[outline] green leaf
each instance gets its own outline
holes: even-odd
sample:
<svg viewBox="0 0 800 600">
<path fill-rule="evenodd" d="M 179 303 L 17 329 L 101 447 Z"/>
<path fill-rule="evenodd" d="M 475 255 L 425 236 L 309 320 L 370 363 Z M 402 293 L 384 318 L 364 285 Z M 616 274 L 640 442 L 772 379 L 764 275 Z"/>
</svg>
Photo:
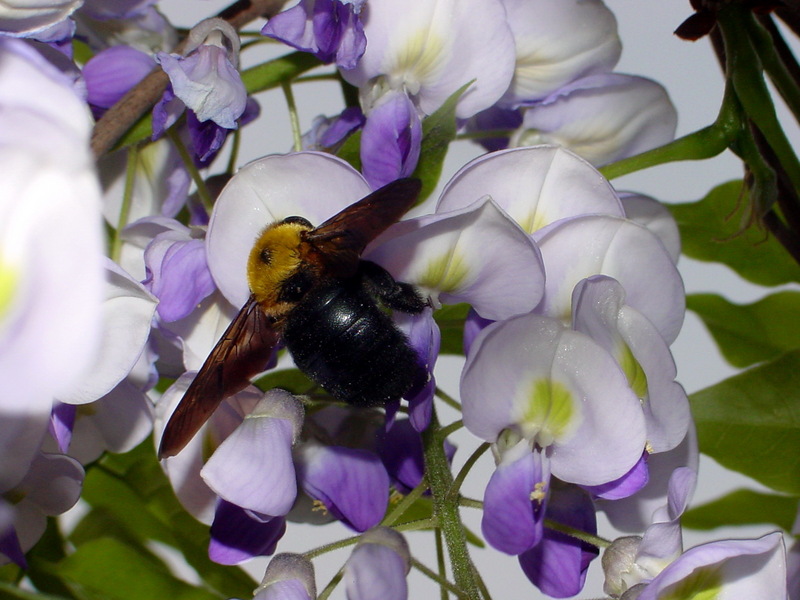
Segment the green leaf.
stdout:
<svg viewBox="0 0 800 600">
<path fill-rule="evenodd" d="M 0 597 L 4 600 L 69 600 L 67 597 L 58 595 L 45 594 L 38 592 L 27 591 L 19 588 L 15 585 L 7 582 L 0 581 Z"/>
<path fill-rule="evenodd" d="M 71 541 L 82 546 L 93 542 L 101 537 L 112 537 L 127 545 L 144 548 L 149 540 L 156 540 L 179 550 L 187 562 L 211 588 L 228 597 L 250 597 L 257 583 L 239 568 L 214 563 L 208 557 L 209 530 L 207 526 L 198 522 L 182 508 L 156 459 L 152 440 L 148 439 L 131 452 L 125 454 L 107 455 L 87 473 L 83 497 L 93 508 L 75 529 Z"/>
<path fill-rule="evenodd" d="M 457 102 L 472 82 L 462 87 L 449 97 L 439 109 L 423 120 L 422 125 L 423 136 L 422 140 L 419 160 L 413 176 L 419 178 L 423 184 L 419 199 L 419 203 L 426 199 L 435 189 L 440 178 L 447 151 L 451 141 L 456 137 L 456 120 L 455 113 Z"/>
<path fill-rule="evenodd" d="M 434 316 L 441 332 L 441 344 L 440 353 L 458 355 L 463 354 L 463 333 L 464 323 L 469 310 L 469 305 L 464 303 L 455 305 L 447 305 L 434 312 Z"/>
<path fill-rule="evenodd" d="M 361 130 L 358 130 L 348 137 L 336 153 L 336 155 L 349 163 L 356 170 L 361 171 L 362 165 L 360 155 Z"/>
<path fill-rule="evenodd" d="M 681 524 L 689 528 L 706 530 L 724 526 L 734 526 L 760 524 L 774 524 L 786 531 L 790 531 L 797 513 L 799 498 L 762 493 L 747 489 L 738 489 L 723 497 L 687 511 L 681 518 Z"/>
<path fill-rule="evenodd" d="M 800 292 L 792 291 L 783 291 L 768 296 L 752 304 L 740 305 L 732 303 L 720 296 L 713 294 L 694 294 L 687 296 L 687 308 L 698 314 L 710 332 L 726 360 L 733 366 L 741 368 L 776 358 L 786 352 L 800 347 Z"/>
<path fill-rule="evenodd" d="M 59 565 L 59 574 L 70 588 L 78 591 L 79 597 L 91 600 L 151 600 L 157 598 L 169 598 L 173 600 L 216 600 L 225 597 L 191 585 L 175 577 L 160 560 L 154 560 L 151 554 L 144 554 L 114 538 L 96 539 L 81 546 Z"/>
<path fill-rule="evenodd" d="M 701 261 L 711 261 L 723 263 L 751 282 L 768 286 L 772 286 L 800 280 L 800 268 L 776 239 L 754 226 L 743 228 L 739 216 L 748 201 L 745 190 L 739 180 L 717 186 L 703 199 L 695 203 L 671 205 L 669 207 L 680 228 L 684 254 Z"/>
<path fill-rule="evenodd" d="M 690 401 L 697 428 L 700 450 L 727 468 L 749 476 L 774 490 L 796 495 L 800 494 L 800 351 L 793 351 L 773 361 L 751 369 L 691 395 Z"/>
<path fill-rule="evenodd" d="M 274 88 L 279 86 L 284 82 L 293 80 L 301 74 L 323 64 L 310 53 L 298 51 L 257 65 L 241 72 L 241 77 L 248 94 L 252 94 Z"/>
</svg>

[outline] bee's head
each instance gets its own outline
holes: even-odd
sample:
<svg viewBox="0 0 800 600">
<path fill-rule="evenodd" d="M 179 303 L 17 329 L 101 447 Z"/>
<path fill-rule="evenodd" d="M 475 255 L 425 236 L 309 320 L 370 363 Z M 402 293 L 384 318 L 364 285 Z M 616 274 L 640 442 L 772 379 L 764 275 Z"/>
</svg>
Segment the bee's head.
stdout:
<svg viewBox="0 0 800 600">
<path fill-rule="evenodd" d="M 286 280 L 296 275 L 303 262 L 300 249 L 304 232 L 312 230 L 313 226 L 303 217 L 288 217 L 282 221 L 269 225 L 258 237 L 250 253 L 247 269 L 249 287 L 259 303 L 268 312 L 287 300 L 283 295 Z"/>
</svg>

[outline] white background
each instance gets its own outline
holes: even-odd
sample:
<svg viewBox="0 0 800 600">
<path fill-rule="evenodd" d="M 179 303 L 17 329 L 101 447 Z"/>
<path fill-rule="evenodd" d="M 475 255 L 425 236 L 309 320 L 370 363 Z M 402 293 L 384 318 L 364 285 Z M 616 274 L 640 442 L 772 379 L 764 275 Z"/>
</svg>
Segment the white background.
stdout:
<svg viewBox="0 0 800 600">
<path fill-rule="evenodd" d="M 678 136 L 710 124 L 716 116 L 723 92 L 723 79 L 707 40 L 692 43 L 679 40 L 671 32 L 692 12 L 687 1 L 606 0 L 607 4 L 616 15 L 624 48 L 617 71 L 646 76 L 661 82 L 668 90 L 679 114 Z M 695 201 L 718 183 L 741 177 L 741 168 L 735 157 L 727 153 L 715 159 L 694 163 L 676 163 L 629 176 L 614 182 L 618 189 L 639 191 L 669 202 Z M 700 321 L 688 312 L 683 331 L 672 347 L 678 367 L 678 378 L 690 394 L 735 373 L 722 359 Z M 279 89 L 256 96 L 263 109 L 259 122 L 244 128 L 241 164 L 265 154 L 289 152 L 292 143 L 285 102 Z M 718 292 L 737 302 L 751 302 L 768 291 L 743 282 L 725 267 L 699 263 L 682 257 L 679 264 L 688 292 Z M 473 556 L 494 598 L 543 598 L 524 576 L 515 559 L 492 550 L 476 550 Z M 320 114 L 335 115 L 341 110 L 341 92 L 334 82 L 318 82 L 294 86 L 302 130 L 308 129 L 314 117 Z M 743 485 L 758 488 L 756 483 L 723 469 L 709 459 L 702 458 L 699 485 L 692 504 L 700 504 Z M 278 550 L 300 552 L 351 535 L 342 525 L 332 524 L 323 528 L 291 525 Z M 164 0 L 159 5 L 175 25 L 191 26 L 195 20 L 211 15 L 228 3 L 217 1 Z M 706 532 L 686 532 L 685 547 L 724 537 L 756 537 L 770 530 L 769 526 Z M 482 152 L 476 145 L 462 142 L 453 145 L 446 163 L 442 183 L 471 158 Z M 347 557 L 349 550 L 336 552 L 315 561 L 318 586 L 321 590 Z M 463 489 L 466 495 L 479 499 L 493 466 L 489 457 L 485 455 Z M 408 536 L 413 554 L 434 569 L 432 535 L 423 533 Z M 442 361 L 439 378 L 445 389 L 456 395 L 459 363 L 450 356 Z M 410 598 L 438 597 L 438 591 L 423 577 L 412 570 Z M 602 580 L 598 559 L 593 565 L 582 598 L 602 596 Z M 478 443 L 463 431 L 454 438 L 460 448 L 454 466 L 458 468 Z M 479 511 L 464 509 L 468 527 L 479 532 Z M 254 561 L 246 567 L 258 580 L 262 575 L 267 559 Z M 601 522 L 601 536 L 614 537 L 613 533 Z M 244 67 L 254 63 L 252 57 L 243 56 Z M 331 597 L 345 598 L 342 586 Z M 443 413 L 442 421 L 457 417 Z"/>
</svg>

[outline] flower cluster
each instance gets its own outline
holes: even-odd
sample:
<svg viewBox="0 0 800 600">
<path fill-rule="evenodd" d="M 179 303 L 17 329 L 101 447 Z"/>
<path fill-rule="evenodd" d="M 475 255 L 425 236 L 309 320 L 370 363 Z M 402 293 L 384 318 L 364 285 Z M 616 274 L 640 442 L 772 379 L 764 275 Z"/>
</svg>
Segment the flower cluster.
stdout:
<svg viewBox="0 0 800 600">
<path fill-rule="evenodd" d="M 293 153 L 263 156 L 236 169 L 236 143 L 227 170 L 216 169 L 219 153 L 260 111 L 240 70 L 241 36 L 227 13 L 197 23 L 183 40 L 150 1 L 76 0 L 0 8 L 0 333 L 4 342 L 0 370 L 0 557 L 21 568 L 51 518 L 77 503 L 86 472 L 152 438 L 156 449 L 175 414 L 195 409 L 204 423 L 177 455 L 149 462 L 186 511 L 208 527 L 208 556 L 219 565 L 238 565 L 255 557 L 273 556 L 254 598 L 316 598 L 315 570 L 307 555 L 276 553 L 294 523 L 339 523 L 356 535 L 341 544 L 354 546 L 339 575 L 350 600 L 406 599 L 411 566 L 421 567 L 400 529 L 441 529 L 450 548 L 455 582 L 442 584 L 468 597 L 472 572 L 464 540 L 452 539 L 459 500 L 482 509 L 481 531 L 489 547 L 516 558 L 526 577 L 548 597 L 567 597 L 581 592 L 590 563 L 598 554 L 596 513 L 602 510 L 617 529 L 643 535 L 616 539 L 604 553 L 605 593 L 623 600 L 690 597 L 713 593 L 781 599 L 787 576 L 781 534 L 682 549 L 680 522 L 693 488 L 699 453 L 690 410 L 670 349 L 682 326 L 687 300 L 677 265 L 680 243 L 675 219 L 654 198 L 617 191 L 595 168 L 672 141 L 676 112 L 659 83 L 613 71 L 622 50 L 613 15 L 600 0 L 304 0 L 269 18 L 261 33 L 334 66 L 352 102 L 337 116 L 318 118 Z M 357 407 L 337 401 L 322 376 L 293 367 L 288 326 L 308 296 L 335 286 L 357 288 L 359 303 L 371 302 L 407 350 L 416 372 L 406 390 L 378 406 Z M 411 213 L 376 226 L 364 214 L 355 233 L 344 225 L 321 241 L 313 234 L 363 198 L 401 178 L 425 191 Z M 279 260 L 269 252 L 253 252 L 254 243 L 276 223 L 293 225 L 305 246 L 285 244 L 288 263 L 312 262 L 314 269 L 281 272 L 273 305 L 256 302 L 250 262 Z M 112 153 L 90 150 L 91 126 L 99 130 L 144 89 L 156 92 L 143 118 Z M 491 150 L 460 168 L 433 198 L 447 145 L 459 131 Z M 458 403 L 437 389 L 437 359 L 461 346 L 464 356 Z M 495 460 L 480 500 L 461 499 L 459 487 L 486 448 Z M 464 468 L 455 478 L 450 471 L 456 449 L 447 436 L 462 427 L 472 436 Z M 405 311 L 375 290 L 387 282 L 419 302 Z M 437 396 L 461 411 L 461 419 L 443 428 L 437 419 Z M 244 307 L 259 311 L 258 331 L 239 331 Z M 292 80 L 281 63 L 261 90 Z M 261 373 L 251 385 L 237 385 L 244 363 Z M 308 361 L 318 372 L 333 368 L 310 349 Z M 362 337 L 376 335 L 360 318 L 349 328 Z M 327 242 L 348 255 L 320 258 Z M 216 388 L 187 394 L 205 376 Z M 270 340 L 266 349 L 250 341 L 261 335 Z"/>
</svg>

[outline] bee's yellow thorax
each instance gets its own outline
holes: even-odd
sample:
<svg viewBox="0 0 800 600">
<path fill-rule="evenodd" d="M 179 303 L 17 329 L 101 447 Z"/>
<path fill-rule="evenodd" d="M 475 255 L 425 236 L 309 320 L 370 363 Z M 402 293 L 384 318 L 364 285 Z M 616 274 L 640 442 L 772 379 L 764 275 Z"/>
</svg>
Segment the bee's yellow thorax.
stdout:
<svg viewBox="0 0 800 600">
<path fill-rule="evenodd" d="M 307 226 L 297 223 L 285 223 L 281 222 L 269 226 L 260 234 L 249 256 L 247 271 L 248 282 L 250 289 L 263 309 L 269 313 L 283 311 L 278 302 L 278 297 L 282 283 L 290 276 L 295 273 L 303 261 L 302 250 L 302 232 L 310 230 Z"/>
</svg>

